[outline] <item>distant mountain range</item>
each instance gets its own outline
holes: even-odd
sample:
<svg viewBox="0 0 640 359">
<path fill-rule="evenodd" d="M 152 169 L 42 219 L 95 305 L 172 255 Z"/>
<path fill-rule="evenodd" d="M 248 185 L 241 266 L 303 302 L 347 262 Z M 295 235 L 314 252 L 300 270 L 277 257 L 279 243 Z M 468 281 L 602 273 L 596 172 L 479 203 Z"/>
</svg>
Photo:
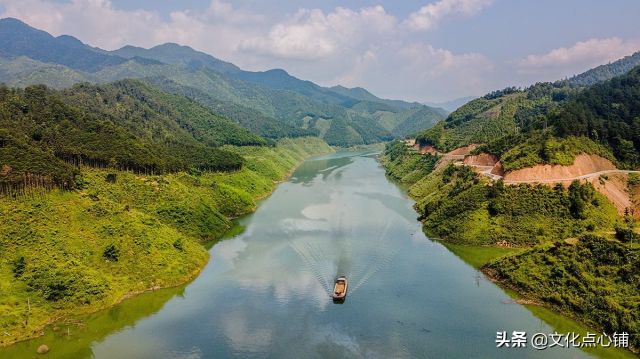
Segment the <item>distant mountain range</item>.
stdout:
<svg viewBox="0 0 640 359">
<path fill-rule="evenodd" d="M 35 29 L 16 19 L 8 18 L 0 20 L 0 81 L 10 86 L 24 87 L 35 84 L 43 84 L 60 90 L 81 82 L 107 83 L 125 79 L 139 79 L 168 92 L 194 99 L 212 111 L 264 137 L 273 138 L 313 135 L 320 136 L 333 145 L 348 146 L 377 142 L 408 135 L 417 129 L 429 127 L 446 117 L 446 111 L 417 103 L 382 99 L 361 88 L 350 89 L 342 87 L 327 88 L 289 75 L 286 71 L 278 69 L 261 72 L 244 71 L 237 66 L 186 46 L 169 43 L 146 49 L 129 45 L 112 52 L 89 46 L 70 36 L 55 37 L 43 31 Z"/>
<path fill-rule="evenodd" d="M 449 113 L 454 111 L 465 104 L 477 98 L 476 96 L 469 96 L 465 97 L 459 98 L 453 100 L 442 102 L 424 102 L 425 105 L 438 108 L 441 108 L 449 112 Z"/>
</svg>

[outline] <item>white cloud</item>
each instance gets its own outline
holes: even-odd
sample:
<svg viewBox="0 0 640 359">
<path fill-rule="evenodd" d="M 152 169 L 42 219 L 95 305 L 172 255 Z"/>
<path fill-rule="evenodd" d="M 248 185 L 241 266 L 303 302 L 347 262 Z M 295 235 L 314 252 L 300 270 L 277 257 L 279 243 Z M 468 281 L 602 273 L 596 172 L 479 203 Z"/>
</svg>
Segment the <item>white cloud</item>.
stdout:
<svg viewBox="0 0 640 359">
<path fill-rule="evenodd" d="M 430 30 L 436 27 L 444 19 L 450 16 L 458 15 L 467 16 L 472 16 L 478 13 L 483 9 L 491 4 L 493 0 L 440 0 L 440 1 L 426 5 L 415 12 L 411 13 L 405 23 L 411 30 Z"/>
<path fill-rule="evenodd" d="M 339 7 L 331 13 L 325 15 L 321 10 L 300 10 L 291 20 L 274 25 L 266 36 L 255 37 L 242 42 L 240 49 L 244 51 L 274 56 L 280 58 L 302 60 L 315 60 L 330 56 L 346 49 L 359 47 L 373 36 L 378 36 L 383 33 L 393 31 L 396 21 L 394 17 L 387 14 L 381 5 L 356 11 Z"/>
<path fill-rule="evenodd" d="M 583 66 L 593 66 L 617 60 L 640 49 L 640 41 L 634 40 L 624 40 L 617 37 L 601 39 L 595 38 L 584 41 L 577 42 L 572 47 L 563 47 L 554 49 L 545 54 L 534 55 L 530 55 L 518 61 L 518 65 L 523 71 L 562 67 Z"/>
<path fill-rule="evenodd" d="M 434 47 L 430 45 L 418 43 L 408 45 L 399 50 L 399 55 L 407 66 L 406 71 L 413 76 L 406 79 L 406 83 L 413 87 L 411 92 L 421 92 L 429 94 L 431 98 L 453 98 L 459 95 L 461 88 L 468 94 L 478 94 L 487 91 L 487 81 L 491 77 L 494 67 L 492 61 L 484 55 L 477 53 L 464 53 L 456 54 L 448 50 Z M 444 86 L 434 86 L 434 84 L 444 84 Z"/>
</svg>

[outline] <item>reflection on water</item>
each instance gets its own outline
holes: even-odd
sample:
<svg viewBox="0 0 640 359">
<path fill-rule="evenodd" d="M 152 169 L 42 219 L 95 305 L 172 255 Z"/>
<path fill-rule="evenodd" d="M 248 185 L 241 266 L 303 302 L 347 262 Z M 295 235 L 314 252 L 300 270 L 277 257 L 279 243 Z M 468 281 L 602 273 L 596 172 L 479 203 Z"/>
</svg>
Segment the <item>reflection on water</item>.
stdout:
<svg viewBox="0 0 640 359">
<path fill-rule="evenodd" d="M 345 153 L 341 153 L 330 158 L 325 157 L 317 158 L 304 162 L 297 170 L 290 180 L 291 183 L 297 184 L 302 183 L 308 185 L 319 176 L 324 180 L 333 175 L 339 180 L 341 176 L 341 169 L 346 166 L 352 163 L 352 159 L 357 153 L 347 152 Z"/>
<path fill-rule="evenodd" d="M 134 326 L 137 321 L 158 312 L 166 302 L 172 298 L 181 297 L 184 292 L 184 286 L 180 287 L 165 289 L 140 295 L 133 300 L 126 301 L 119 305 L 83 318 L 79 320 L 72 319 L 61 323 L 57 323 L 46 331 L 44 336 L 34 340 L 18 343 L 10 347 L 0 350 L 0 358 L 30 358 L 34 357 L 38 346 L 45 343 L 56 349 L 47 357 L 58 358 L 90 358 L 94 356 L 92 348 L 93 344 L 102 340 L 107 336 L 120 331 L 127 327 Z"/>
<path fill-rule="evenodd" d="M 237 357 L 317 358 L 325 357 L 423 358 L 580 358 L 588 355 L 575 349 L 557 349 L 546 351 L 495 349 L 496 330 L 553 333 L 553 328 L 522 306 L 502 304 L 510 296 L 490 282 L 478 280 L 476 270 L 438 243 L 428 240 L 422 232 L 410 200 L 395 186 L 389 182 L 371 154 L 335 154 L 307 161 L 263 203 L 255 214 L 243 218 L 237 225 L 245 231 L 230 239 L 217 243 L 211 250 L 211 260 L 199 277 L 183 289 L 159 292 L 133 299 L 111 310 L 86 319 L 84 330 L 75 330 L 71 340 L 56 334 L 11 348 L 0 354 L 11 358 L 32 357 L 38 344 L 45 342 L 51 347 L 50 358 L 214 358 Z M 335 306 L 329 296 L 335 276 L 346 275 L 351 283 L 345 304 Z M 562 329 L 575 328 L 574 323 L 564 320 Z"/>
</svg>

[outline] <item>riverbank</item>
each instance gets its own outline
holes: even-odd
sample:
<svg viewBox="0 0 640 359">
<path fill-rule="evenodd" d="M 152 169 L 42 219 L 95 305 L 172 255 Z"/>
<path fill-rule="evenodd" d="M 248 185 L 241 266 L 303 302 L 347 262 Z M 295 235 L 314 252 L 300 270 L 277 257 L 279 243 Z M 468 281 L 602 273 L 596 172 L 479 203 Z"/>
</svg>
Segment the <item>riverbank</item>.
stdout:
<svg viewBox="0 0 640 359">
<path fill-rule="evenodd" d="M 533 300 L 585 323 L 589 326 L 610 332 L 638 333 L 640 329 L 640 299 L 636 296 L 640 280 L 640 259 L 636 244 L 623 242 L 613 236 L 614 228 L 628 226 L 618 214 L 615 206 L 596 190 L 592 184 L 575 182 L 568 186 L 528 185 L 505 185 L 501 182 L 493 182 L 464 166 L 447 165 L 435 167 L 436 157 L 415 152 L 400 142 L 388 146 L 381 160 L 389 176 L 407 186 L 409 195 L 417 202 L 415 208 L 426 231 L 430 236 L 455 245 L 461 257 L 493 278 L 502 286 L 516 290 L 523 298 Z M 511 254 L 485 249 L 476 256 L 469 250 L 459 250 L 467 246 L 480 246 L 514 250 Z M 639 348 L 638 337 L 632 335 L 630 345 Z"/>
<path fill-rule="evenodd" d="M 333 152 L 320 138 L 282 139 L 276 147 L 226 147 L 246 159 L 241 171 L 226 173 L 180 173 L 150 176 L 103 169 L 82 168 L 82 185 L 75 191 L 56 190 L 10 199 L 0 199 L 0 247 L 2 251 L 0 262 L 0 346 L 39 336 L 46 325 L 66 317 L 94 312 L 111 306 L 142 292 L 184 284 L 195 277 L 207 262 L 208 254 L 202 243 L 220 239 L 232 226 L 232 219 L 255 210 L 257 201 L 269 195 L 278 183 L 307 157 Z"/>
</svg>

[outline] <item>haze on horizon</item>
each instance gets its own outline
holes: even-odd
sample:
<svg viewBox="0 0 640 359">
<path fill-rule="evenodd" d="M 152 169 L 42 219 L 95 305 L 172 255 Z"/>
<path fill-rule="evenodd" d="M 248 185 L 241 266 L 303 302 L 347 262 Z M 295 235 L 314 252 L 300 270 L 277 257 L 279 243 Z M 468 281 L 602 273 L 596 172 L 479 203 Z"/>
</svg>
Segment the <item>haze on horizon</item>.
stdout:
<svg viewBox="0 0 640 359">
<path fill-rule="evenodd" d="M 640 31 L 635 18 L 640 11 L 640 2 L 625 0 L 600 1 L 586 0 L 518 2 L 503 0 L 375 1 L 364 0 L 328 1 L 189 0 L 185 1 L 153 0 L 130 1 L 122 0 L 0 0 L 0 17 L 13 17 L 56 35 L 71 35 L 90 45 L 111 50 L 127 45 L 149 47 L 168 42 L 187 45 L 249 70 L 285 69 L 294 76 L 328 86 L 364 87 L 380 97 L 435 102 L 477 95 L 508 86 L 523 86 L 540 81 L 551 81 L 571 76 L 603 63 L 610 62 L 640 50 Z"/>
</svg>

